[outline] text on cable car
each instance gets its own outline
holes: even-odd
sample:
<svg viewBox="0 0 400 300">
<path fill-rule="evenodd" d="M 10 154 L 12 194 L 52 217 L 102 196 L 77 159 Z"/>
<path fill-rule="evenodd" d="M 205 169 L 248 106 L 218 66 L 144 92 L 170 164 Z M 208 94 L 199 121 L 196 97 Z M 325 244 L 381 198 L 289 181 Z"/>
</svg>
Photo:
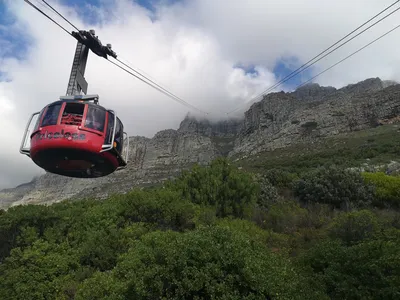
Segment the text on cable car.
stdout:
<svg viewBox="0 0 400 300">
<path fill-rule="evenodd" d="M 56 133 L 46 131 L 45 133 L 40 133 L 36 135 L 36 139 L 38 140 L 47 139 L 55 139 L 64 138 L 70 140 L 84 140 L 86 139 L 86 135 L 84 134 L 82 134 L 67 132 L 64 133 L 64 131 L 62 128 L 61 132 L 54 132 Z"/>
</svg>

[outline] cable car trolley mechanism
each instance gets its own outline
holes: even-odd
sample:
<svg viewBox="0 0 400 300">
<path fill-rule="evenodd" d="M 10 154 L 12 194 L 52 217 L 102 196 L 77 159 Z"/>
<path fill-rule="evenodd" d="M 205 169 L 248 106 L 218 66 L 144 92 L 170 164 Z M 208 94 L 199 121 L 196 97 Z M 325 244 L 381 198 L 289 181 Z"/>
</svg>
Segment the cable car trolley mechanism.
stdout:
<svg viewBox="0 0 400 300">
<path fill-rule="evenodd" d="M 102 107 L 99 103 L 99 95 L 86 95 L 88 85 L 84 77 L 89 48 L 94 53 L 107 59 L 108 54 L 116 59 L 116 54 L 111 49 L 111 45 L 103 46 L 93 30 L 87 31 L 81 31 L 71 33 L 78 40 L 68 85 L 66 96 L 61 96 L 58 101 L 49 104 L 40 111 L 32 114 L 27 124 L 20 148 L 20 153 L 29 156 L 35 164 L 49 172 L 70 177 L 89 178 L 105 176 L 125 167 L 128 161 L 129 139 L 115 111 Z"/>
</svg>

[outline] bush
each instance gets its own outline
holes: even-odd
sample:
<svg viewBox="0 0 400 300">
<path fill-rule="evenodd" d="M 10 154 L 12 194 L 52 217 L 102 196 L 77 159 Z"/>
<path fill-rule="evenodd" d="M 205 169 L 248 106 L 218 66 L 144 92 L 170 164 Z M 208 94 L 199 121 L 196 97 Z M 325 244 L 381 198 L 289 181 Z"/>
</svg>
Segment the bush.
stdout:
<svg viewBox="0 0 400 300">
<path fill-rule="evenodd" d="M 292 182 L 298 178 L 296 174 L 290 173 L 289 172 L 278 169 L 270 169 L 265 172 L 264 177 L 269 180 L 270 183 L 274 186 L 280 188 L 286 188 L 291 186 Z"/>
<path fill-rule="evenodd" d="M 73 299 L 79 300 L 94 299 L 105 299 L 122 300 L 126 299 L 121 292 L 124 286 L 123 283 L 112 276 L 112 273 L 100 272 L 96 272 L 93 276 L 89 278 L 80 284 Z"/>
<path fill-rule="evenodd" d="M 294 188 L 295 196 L 297 196 L 302 203 L 323 203 L 328 204 L 336 208 L 347 209 L 347 210 L 356 207 L 362 207 L 368 205 L 372 202 L 374 195 L 374 190 L 372 186 L 368 185 L 360 174 L 354 171 L 339 168 L 335 166 L 328 167 L 322 167 L 310 172 L 303 176 L 303 178 L 295 183 Z"/>
<path fill-rule="evenodd" d="M 332 238 L 338 238 L 342 241 L 347 245 L 355 244 L 366 239 L 371 238 L 377 233 L 380 228 L 378 221 L 375 215 L 371 212 L 367 210 L 362 210 L 348 213 L 344 213 L 335 218 L 329 228 L 329 233 Z"/>
<path fill-rule="evenodd" d="M 79 264 L 75 250 L 70 249 L 66 243 L 58 244 L 50 243 L 39 238 L 30 246 L 22 250 L 19 248 L 14 248 L 9 256 L 0 265 L 0 299 L 56 299 L 65 283 L 69 280 L 74 271 L 78 269 Z"/>
<path fill-rule="evenodd" d="M 285 259 L 281 256 L 273 253 L 260 243 L 251 239 L 245 232 L 232 230 L 226 227 L 209 227 L 184 233 L 168 232 L 152 232 L 142 237 L 127 253 L 122 255 L 118 264 L 112 272 L 114 276 L 113 282 L 120 282 L 125 287 L 116 293 L 107 286 L 106 293 L 124 295 L 124 299 L 255 299 L 327 299 L 312 285 L 307 284 L 304 274 L 297 272 L 290 261 Z M 85 290 L 86 286 L 90 288 L 90 285 L 83 285 L 79 293 L 89 295 Z"/>
<path fill-rule="evenodd" d="M 376 209 L 372 212 L 378 217 L 379 222 L 383 228 L 387 228 L 400 229 L 400 212 L 388 209 Z"/>
<path fill-rule="evenodd" d="M 368 173 L 366 172 L 361 174 L 364 177 L 365 181 L 375 186 L 376 188 L 376 201 L 374 201 L 374 204 L 379 207 L 385 207 L 389 208 L 391 207 L 396 208 L 400 208 L 400 177 L 387 175 L 381 172 L 373 173 Z"/>
<path fill-rule="evenodd" d="M 318 244 L 311 249 L 303 256 L 301 260 L 305 268 L 310 268 L 315 275 L 315 280 L 323 280 L 326 287 L 326 292 L 331 299 L 397 299 L 400 292 L 400 261 L 398 258 L 400 254 L 400 244 L 395 241 L 369 240 L 350 247 L 345 247 L 339 240 L 327 240 Z"/>
<path fill-rule="evenodd" d="M 266 220 L 265 227 L 272 229 L 276 232 L 283 233 L 292 233 L 298 230 L 299 227 L 305 222 L 307 214 L 307 210 L 300 207 L 299 203 L 290 200 L 286 200 L 275 204 L 271 207 L 266 216 Z"/>
<path fill-rule="evenodd" d="M 274 187 L 266 176 L 262 176 L 258 181 L 260 186 L 260 193 L 257 202 L 261 209 L 268 209 L 270 206 L 278 201 L 279 197 L 278 193 L 275 187 Z"/>
<path fill-rule="evenodd" d="M 289 245 L 289 236 L 285 234 L 277 233 L 272 230 L 265 230 L 258 226 L 253 222 L 246 220 L 232 219 L 230 216 L 229 218 L 219 219 L 216 224 L 218 227 L 227 228 L 233 232 L 240 232 L 247 235 L 251 240 L 256 241 L 265 245 L 269 248 L 274 251 L 278 251 L 281 253 L 287 253 Z"/>
<path fill-rule="evenodd" d="M 213 161 L 209 167 L 201 167 L 197 165 L 193 167 L 191 172 L 185 172 L 174 181 L 166 183 L 165 187 L 179 193 L 183 198 L 187 199 L 196 204 L 208 206 L 210 205 L 216 207 L 216 216 L 221 217 L 232 216 L 240 218 L 244 217 L 249 209 L 255 204 L 259 193 L 259 186 L 252 176 L 239 170 L 229 163 L 226 159 L 221 158 Z"/>
<path fill-rule="evenodd" d="M 314 121 L 311 121 L 304 123 L 300 126 L 304 128 L 308 128 L 315 129 L 318 125 L 318 123 Z"/>
<path fill-rule="evenodd" d="M 129 222 L 141 222 L 157 224 L 158 228 L 178 230 L 182 230 L 194 228 L 194 222 L 196 210 L 196 206 L 187 200 L 182 198 L 179 192 L 166 189 L 158 189 L 150 191 L 145 191 L 135 190 L 123 196 L 123 200 L 121 201 L 122 209 L 121 215 Z"/>
</svg>

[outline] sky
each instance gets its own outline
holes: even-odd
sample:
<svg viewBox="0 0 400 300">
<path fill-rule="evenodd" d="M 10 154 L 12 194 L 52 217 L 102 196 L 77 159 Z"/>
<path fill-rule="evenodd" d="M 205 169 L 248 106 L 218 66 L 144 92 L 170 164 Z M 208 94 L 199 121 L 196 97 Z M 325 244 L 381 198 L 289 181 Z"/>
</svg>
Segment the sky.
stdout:
<svg viewBox="0 0 400 300">
<path fill-rule="evenodd" d="M 73 0 L 46 0 L 77 27 L 84 30 L 95 29 L 103 44 L 110 43 L 120 59 L 170 91 L 207 114 L 198 113 L 166 96 L 102 58 L 90 52 L 85 75 L 88 85 L 88 94 L 100 94 L 100 104 L 116 111 L 130 136 L 138 135 L 151 137 L 160 130 L 177 127 L 187 113 L 216 120 L 231 117 L 227 112 L 241 106 L 236 116 L 241 117 L 252 99 L 392 3 L 394 0 L 339 0 L 335 1 L 307 0 Z M 31 114 L 65 94 L 76 44 L 76 40 L 23 1 L 0 0 L 0 127 L 0 138 L 4 141 L 0 151 L 0 189 L 12 187 L 31 180 L 33 176 L 44 173 L 29 158 L 19 153 L 19 148 L 26 124 Z M 338 88 L 372 77 L 400 81 L 400 29 L 317 78 L 313 82 Z M 291 91 L 300 84 L 397 25 L 399 11 L 284 84 L 273 91 Z M 30 1 L 71 32 L 74 28 L 45 6 L 41 0 Z M 400 3 L 390 10 L 400 7 Z"/>
</svg>

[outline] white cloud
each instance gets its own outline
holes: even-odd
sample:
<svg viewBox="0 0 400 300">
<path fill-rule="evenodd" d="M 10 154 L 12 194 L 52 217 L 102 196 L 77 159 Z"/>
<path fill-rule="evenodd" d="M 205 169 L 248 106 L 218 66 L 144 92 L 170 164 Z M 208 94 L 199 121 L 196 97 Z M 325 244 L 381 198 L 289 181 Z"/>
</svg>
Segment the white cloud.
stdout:
<svg viewBox="0 0 400 300">
<path fill-rule="evenodd" d="M 193 0 L 179 3 L 172 6 L 160 6 L 155 15 L 128 0 L 108 1 L 106 8 L 91 8 L 91 14 L 98 17 L 99 25 L 91 26 L 79 18 L 74 8 L 57 5 L 57 1 L 49 1 L 75 25 L 82 29 L 94 28 L 104 44 L 110 43 L 121 59 L 136 68 L 143 70 L 159 83 L 175 94 L 204 111 L 211 112 L 213 118 L 224 116 L 226 112 L 235 108 L 275 83 L 275 77 L 271 71 L 277 61 L 284 57 L 296 56 L 303 63 L 349 32 L 392 2 L 388 0 L 361 0 L 328 2 L 315 0 L 258 1 L 254 0 Z M 0 188 L 11 186 L 30 179 L 38 170 L 29 159 L 19 154 L 18 148 L 28 116 L 65 93 L 76 41 L 28 5 L 21 1 L 7 1 L 11 9 L 16 14 L 17 22 L 12 29 L 25 30 L 31 41 L 28 54 L 25 60 L 6 59 L 1 61 L 0 71 L 7 72 L 12 82 L 0 82 L 0 126 L 8 130 L 1 130 L 0 137 L 10 145 L 0 149 L 0 178 L 6 178 L 0 184 Z M 117 110 L 129 134 L 151 136 L 158 131 L 167 128 L 176 128 L 189 110 L 104 60 L 90 53 L 85 76 L 89 84 L 88 93 L 100 94 L 100 104 Z M 341 86 L 371 77 L 379 76 L 387 79 L 400 80 L 398 50 L 400 29 L 317 79 L 323 85 Z M 317 73 L 395 25 L 397 13 L 318 63 Z M 259 76 L 253 77 L 242 70 L 233 68 L 238 62 L 255 65 Z M 46 11 L 70 31 L 74 29 L 53 13 Z"/>
</svg>

